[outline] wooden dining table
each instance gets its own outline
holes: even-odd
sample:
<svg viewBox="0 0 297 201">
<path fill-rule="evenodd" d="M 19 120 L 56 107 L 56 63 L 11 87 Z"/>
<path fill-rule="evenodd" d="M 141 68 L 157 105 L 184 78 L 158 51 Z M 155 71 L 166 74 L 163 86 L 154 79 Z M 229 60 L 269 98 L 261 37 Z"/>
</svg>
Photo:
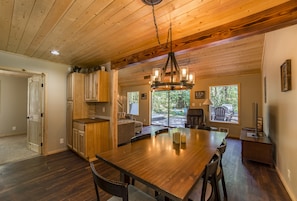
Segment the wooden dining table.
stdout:
<svg viewBox="0 0 297 201">
<path fill-rule="evenodd" d="M 222 142 L 226 135 L 224 132 L 212 131 L 184 128 L 171 128 L 168 132 L 157 135 L 152 134 L 150 138 L 141 140 L 101 153 L 96 154 L 97 158 L 101 159 L 120 171 L 123 174 L 133 178 L 141 182 L 172 200 L 180 201 L 182 200 L 186 200 L 191 191 L 203 174 L 206 164 L 208 164 L 214 155 L 217 148 Z M 186 136 L 185 143 L 174 143 L 174 134 L 178 132 Z"/>
</svg>

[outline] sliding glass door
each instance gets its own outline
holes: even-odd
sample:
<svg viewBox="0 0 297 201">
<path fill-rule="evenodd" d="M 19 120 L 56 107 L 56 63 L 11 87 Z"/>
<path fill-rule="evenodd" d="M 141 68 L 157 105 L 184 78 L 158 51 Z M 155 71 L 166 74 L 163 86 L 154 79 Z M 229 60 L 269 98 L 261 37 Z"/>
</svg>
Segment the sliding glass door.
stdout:
<svg viewBox="0 0 297 201">
<path fill-rule="evenodd" d="M 187 110 L 189 106 L 190 100 L 190 90 L 172 90 L 170 91 L 156 91 L 152 92 L 152 110 L 151 115 L 152 113 L 151 119 L 152 125 L 159 125 L 173 127 L 184 127 L 186 120 L 186 116 Z"/>
</svg>

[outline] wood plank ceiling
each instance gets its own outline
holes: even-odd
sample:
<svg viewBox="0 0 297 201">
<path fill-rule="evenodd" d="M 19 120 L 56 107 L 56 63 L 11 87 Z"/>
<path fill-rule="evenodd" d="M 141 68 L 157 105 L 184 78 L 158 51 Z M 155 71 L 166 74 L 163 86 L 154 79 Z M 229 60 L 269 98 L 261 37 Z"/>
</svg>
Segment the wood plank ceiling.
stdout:
<svg viewBox="0 0 297 201">
<path fill-rule="evenodd" d="M 120 69 L 119 82 L 124 85 L 135 84 L 135 77 L 141 79 L 150 72 L 152 67 L 163 65 L 168 50 L 158 45 L 152 14 L 152 7 L 144 4 L 141 0 L 24 0 L 0 0 L 0 50 L 71 65 L 75 65 L 84 67 L 95 66 L 111 61 L 113 68 Z M 180 65 L 188 65 L 199 72 L 196 76 L 200 77 L 215 76 L 222 74 L 233 74 L 259 72 L 261 68 L 262 51 L 264 38 L 263 33 L 297 23 L 296 11 L 297 5 L 296 0 L 268 0 L 264 1 L 254 0 L 164 0 L 154 7 L 161 44 L 166 44 L 167 34 L 170 22 L 172 23 L 174 51 L 178 53 L 177 60 Z M 52 49 L 59 50 L 61 54 L 57 56 L 49 54 Z M 126 79 L 127 75 L 131 77 L 131 73 L 135 74 L 132 79 Z M 240 40 L 234 39 L 245 38 Z M 125 68 L 132 65 L 133 67 Z"/>
</svg>

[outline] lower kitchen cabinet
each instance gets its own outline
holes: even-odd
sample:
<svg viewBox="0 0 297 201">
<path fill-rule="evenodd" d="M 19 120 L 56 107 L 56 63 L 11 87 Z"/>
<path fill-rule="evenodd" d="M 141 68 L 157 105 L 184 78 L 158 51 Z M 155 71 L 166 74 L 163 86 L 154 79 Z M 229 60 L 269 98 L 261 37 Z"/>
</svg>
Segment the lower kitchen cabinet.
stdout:
<svg viewBox="0 0 297 201">
<path fill-rule="evenodd" d="M 72 150 L 79 154 L 82 157 L 89 161 L 93 161 L 96 160 L 96 154 L 110 149 L 109 132 L 109 121 L 106 121 L 94 123 L 83 123 L 73 121 L 73 143 Z"/>
</svg>

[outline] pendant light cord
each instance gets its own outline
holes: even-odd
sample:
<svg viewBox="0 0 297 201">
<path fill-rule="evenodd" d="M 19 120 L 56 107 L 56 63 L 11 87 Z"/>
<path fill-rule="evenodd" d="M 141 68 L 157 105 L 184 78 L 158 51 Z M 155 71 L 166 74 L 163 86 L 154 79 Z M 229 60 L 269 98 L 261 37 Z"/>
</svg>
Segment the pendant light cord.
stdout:
<svg viewBox="0 0 297 201">
<path fill-rule="evenodd" d="M 154 4 L 152 2 L 151 6 L 152 4 L 152 11 L 154 24 L 155 28 L 156 36 L 159 46 L 163 47 L 162 46 L 160 40 L 159 34 L 158 27 L 155 14 Z M 169 48 L 168 47 L 169 39 L 170 36 L 169 35 L 171 31 L 171 21 L 170 24 L 170 29 L 168 29 L 167 41 L 166 42 L 165 49 Z"/>
</svg>

